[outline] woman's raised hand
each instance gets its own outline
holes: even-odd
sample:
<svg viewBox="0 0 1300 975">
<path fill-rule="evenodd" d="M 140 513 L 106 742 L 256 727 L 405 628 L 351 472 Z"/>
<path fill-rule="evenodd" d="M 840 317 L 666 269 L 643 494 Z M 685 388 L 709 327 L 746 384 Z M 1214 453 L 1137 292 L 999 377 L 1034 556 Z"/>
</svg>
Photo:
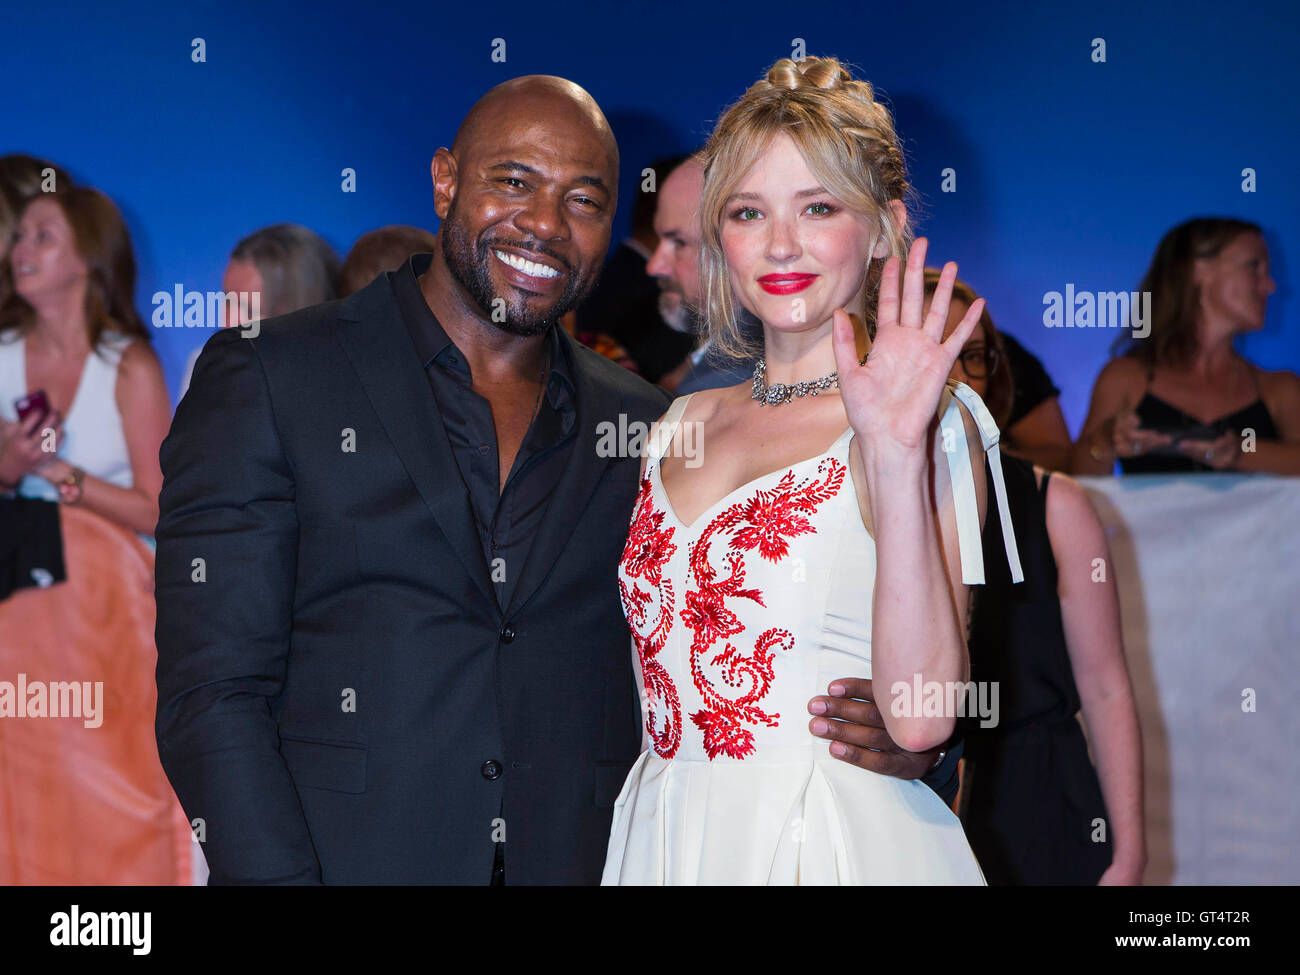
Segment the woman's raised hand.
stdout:
<svg viewBox="0 0 1300 975">
<path fill-rule="evenodd" d="M 927 240 L 918 237 L 909 254 L 899 301 L 899 259 L 891 256 L 885 263 L 879 290 L 875 339 L 865 363 L 859 363 L 850 316 L 843 308 L 834 311 L 833 340 L 841 393 L 850 424 L 872 452 L 913 452 L 926 447 L 930 426 L 936 415 L 940 397 L 954 363 L 977 324 L 985 302 L 980 298 L 974 303 L 945 342 L 943 337 L 957 265 L 951 261 L 944 266 L 928 314 L 924 316 L 924 277 Z"/>
</svg>

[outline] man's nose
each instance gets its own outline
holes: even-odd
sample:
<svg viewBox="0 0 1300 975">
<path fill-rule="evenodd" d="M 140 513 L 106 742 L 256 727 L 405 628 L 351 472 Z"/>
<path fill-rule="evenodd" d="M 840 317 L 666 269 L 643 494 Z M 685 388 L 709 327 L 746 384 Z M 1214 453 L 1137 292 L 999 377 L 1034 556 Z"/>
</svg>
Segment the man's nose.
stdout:
<svg viewBox="0 0 1300 975">
<path fill-rule="evenodd" d="M 533 194 L 524 208 L 517 214 L 514 222 L 519 229 L 541 240 L 548 240 L 567 236 L 567 226 L 561 198 L 555 194 L 543 192 Z"/>
<path fill-rule="evenodd" d="M 665 251 L 668 246 L 667 242 L 661 239 L 658 245 L 653 252 L 646 268 L 646 273 L 650 276 L 658 278 L 670 276 L 670 268 Z"/>
</svg>

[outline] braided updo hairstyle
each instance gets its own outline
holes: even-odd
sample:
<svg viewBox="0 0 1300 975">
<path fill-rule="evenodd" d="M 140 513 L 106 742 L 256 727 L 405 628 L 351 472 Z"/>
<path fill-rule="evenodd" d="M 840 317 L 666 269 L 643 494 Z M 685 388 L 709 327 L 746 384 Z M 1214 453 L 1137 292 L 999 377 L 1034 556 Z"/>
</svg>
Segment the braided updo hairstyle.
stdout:
<svg viewBox="0 0 1300 975">
<path fill-rule="evenodd" d="M 905 161 L 890 113 L 876 98 L 871 83 L 855 79 L 836 58 L 804 57 L 796 61 L 786 58 L 777 61 L 745 94 L 725 111 L 703 150 L 705 172 L 700 214 L 702 226 L 701 269 L 706 320 L 712 352 L 720 358 L 745 358 L 762 354 L 747 343 L 738 324 L 736 304 L 721 241 L 727 201 L 776 135 L 789 135 L 824 188 L 851 209 L 872 219 L 882 232 L 890 254 L 905 260 L 911 241 L 910 220 L 898 227 L 887 205 L 897 199 L 908 205 L 912 194 L 907 178 Z M 859 314 L 874 338 L 876 296 L 883 259 L 869 259 L 865 272 L 867 283 L 865 308 L 848 310 Z"/>
</svg>

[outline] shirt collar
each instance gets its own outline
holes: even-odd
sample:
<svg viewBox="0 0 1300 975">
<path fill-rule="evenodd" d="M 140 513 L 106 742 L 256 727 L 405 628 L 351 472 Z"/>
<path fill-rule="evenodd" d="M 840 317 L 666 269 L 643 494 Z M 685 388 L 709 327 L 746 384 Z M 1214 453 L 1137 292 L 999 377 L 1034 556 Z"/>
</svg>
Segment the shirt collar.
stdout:
<svg viewBox="0 0 1300 975">
<path fill-rule="evenodd" d="M 447 334 L 428 305 L 420 288 L 418 277 L 430 268 L 434 255 L 430 253 L 412 255 L 400 268 L 386 273 L 422 365 L 426 370 L 434 360 L 444 367 L 454 369 L 468 376 L 469 369 L 464 356 Z M 575 388 L 572 376 L 572 364 L 569 358 L 569 344 L 560 339 L 558 326 L 552 328 L 547 335 L 550 352 L 550 379 L 548 383 L 548 400 L 558 407 L 558 383 L 570 396 Z"/>
</svg>

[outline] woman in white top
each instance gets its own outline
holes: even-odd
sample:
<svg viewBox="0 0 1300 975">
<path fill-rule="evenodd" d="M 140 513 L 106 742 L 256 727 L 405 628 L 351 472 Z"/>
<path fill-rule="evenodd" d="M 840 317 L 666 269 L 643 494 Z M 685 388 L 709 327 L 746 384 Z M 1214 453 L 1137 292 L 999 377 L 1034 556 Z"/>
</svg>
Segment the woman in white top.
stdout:
<svg viewBox="0 0 1300 975">
<path fill-rule="evenodd" d="M 95 189 L 78 187 L 36 197 L 24 208 L 8 259 L 14 286 L 0 310 L 0 491 L 75 504 L 145 536 L 152 536 L 157 520 L 157 500 L 162 480 L 157 453 L 170 424 L 171 407 L 160 365 L 150 346 L 149 334 L 134 308 L 135 261 L 126 225 L 113 201 Z M 33 413 L 19 423 L 14 400 L 41 389 L 51 409 L 48 417 Z"/>
</svg>

